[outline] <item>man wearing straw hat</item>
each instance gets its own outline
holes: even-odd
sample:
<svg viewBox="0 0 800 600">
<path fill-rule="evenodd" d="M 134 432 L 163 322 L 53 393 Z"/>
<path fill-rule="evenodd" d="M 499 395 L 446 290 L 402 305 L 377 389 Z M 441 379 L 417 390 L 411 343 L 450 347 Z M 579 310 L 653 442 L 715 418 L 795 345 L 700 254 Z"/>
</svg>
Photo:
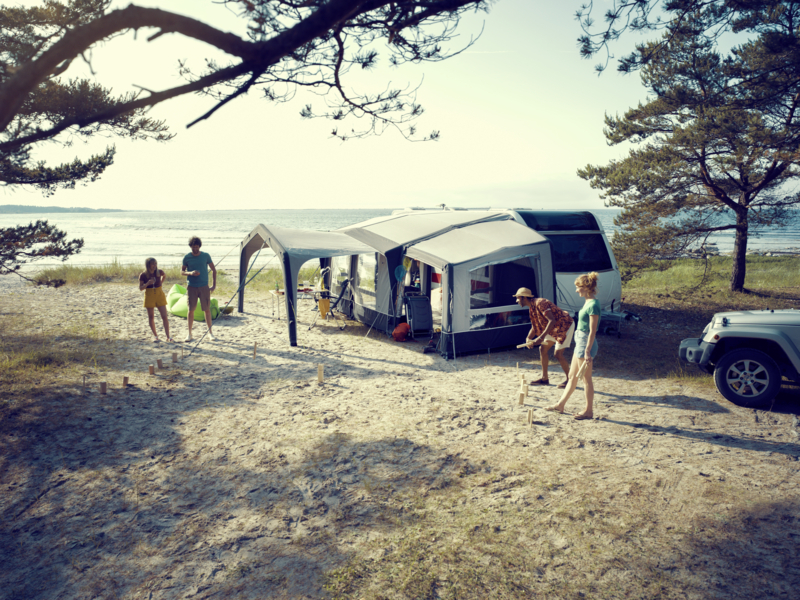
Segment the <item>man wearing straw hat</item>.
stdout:
<svg viewBox="0 0 800 600">
<path fill-rule="evenodd" d="M 529 288 L 522 287 L 514 295 L 518 304 L 522 307 L 528 308 L 532 327 L 526 339 L 526 343 L 529 348 L 540 344 L 540 349 L 542 376 L 530 384 L 549 385 L 548 371 L 549 361 L 549 349 L 555 344 L 555 356 L 568 378 L 557 387 L 561 389 L 566 388 L 568 381 L 569 365 L 564 357 L 564 350 L 570 346 L 574 332 L 575 327 L 573 318 L 565 311 L 559 308 L 555 304 L 544 298 L 536 298 Z"/>
</svg>

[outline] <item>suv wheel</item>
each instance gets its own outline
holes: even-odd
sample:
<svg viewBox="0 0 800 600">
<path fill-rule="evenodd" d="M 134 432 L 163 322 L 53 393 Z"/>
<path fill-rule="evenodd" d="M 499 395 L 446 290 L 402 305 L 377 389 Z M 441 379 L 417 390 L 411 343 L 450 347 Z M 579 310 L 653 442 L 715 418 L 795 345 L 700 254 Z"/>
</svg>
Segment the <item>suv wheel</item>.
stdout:
<svg viewBox="0 0 800 600">
<path fill-rule="evenodd" d="M 781 372 L 774 360 L 762 351 L 751 349 L 737 349 L 726 354 L 718 362 L 714 371 L 714 381 L 719 392 L 728 400 L 738 405 L 746 407 L 753 407 L 762 406 L 771 402 L 780 390 L 781 384 Z"/>
</svg>

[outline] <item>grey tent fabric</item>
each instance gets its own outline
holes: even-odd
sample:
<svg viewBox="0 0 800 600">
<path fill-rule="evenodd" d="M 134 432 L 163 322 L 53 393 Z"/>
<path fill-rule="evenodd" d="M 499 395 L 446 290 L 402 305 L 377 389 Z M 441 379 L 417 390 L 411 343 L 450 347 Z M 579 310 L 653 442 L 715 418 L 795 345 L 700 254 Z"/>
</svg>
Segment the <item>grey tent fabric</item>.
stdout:
<svg viewBox="0 0 800 600">
<path fill-rule="evenodd" d="M 407 248 L 406 255 L 440 269 L 449 264 L 455 265 L 472 261 L 481 257 L 491 256 L 505 249 L 547 243 L 547 239 L 535 231 L 514 221 L 508 220 L 476 223 L 468 226 L 452 230 L 432 238 L 412 244 Z"/>
<path fill-rule="evenodd" d="M 422 240 L 468 224 L 490 220 L 508 220 L 513 217 L 507 212 L 499 211 L 453 211 L 427 212 L 405 213 L 376 218 L 338 230 L 370 246 L 380 253 L 387 254 L 390 250 Z"/>
<path fill-rule="evenodd" d="M 240 286 L 238 310 L 244 312 L 244 288 L 242 284 L 245 280 L 250 259 L 261 247 L 270 247 L 279 258 L 284 275 L 285 301 L 289 324 L 290 345 L 296 346 L 296 324 L 295 313 L 298 273 L 303 264 L 310 260 L 338 256 L 374 253 L 374 249 L 343 233 L 295 229 L 259 224 L 243 240 L 240 245 Z"/>
<path fill-rule="evenodd" d="M 443 330 L 454 334 L 468 332 L 490 315 L 519 311 L 511 291 L 506 289 L 507 294 L 493 299 L 492 308 L 471 307 L 472 282 L 474 274 L 485 268 L 512 262 L 516 262 L 522 270 L 529 268 L 531 279 L 515 282 L 512 286 L 514 291 L 520 287 L 530 287 L 537 296 L 555 299 L 555 283 L 552 268 L 550 243 L 547 239 L 535 231 L 514 221 L 508 220 L 475 223 L 411 245 L 406 250 L 406 256 L 418 260 L 442 270 L 444 274 L 443 303 L 450 310 L 443 310 L 442 319 Z"/>
<path fill-rule="evenodd" d="M 403 315 L 404 301 L 409 294 L 430 299 L 429 275 L 434 268 L 441 272 L 441 329 L 437 350 L 445 357 L 514 346 L 530 328 L 527 311 L 514 304 L 513 293 L 520 287 L 530 287 L 538 296 L 555 300 L 555 275 L 553 270 L 551 242 L 537 232 L 513 220 L 509 211 L 441 211 L 409 212 L 373 219 L 332 232 L 316 232 L 258 225 L 241 243 L 240 272 L 245 277 L 249 258 L 266 243 L 280 258 L 284 273 L 287 312 L 290 316 L 290 344 L 296 345 L 295 303 L 297 278 L 301 265 L 311 258 L 330 259 L 347 256 L 334 262 L 337 280 L 350 278 L 350 315 L 376 330 L 390 333 Z M 424 265 L 425 279 L 417 290 L 407 290 L 402 282 L 404 257 L 417 260 Z M 243 308 L 243 299 L 240 295 L 240 312 Z"/>
</svg>

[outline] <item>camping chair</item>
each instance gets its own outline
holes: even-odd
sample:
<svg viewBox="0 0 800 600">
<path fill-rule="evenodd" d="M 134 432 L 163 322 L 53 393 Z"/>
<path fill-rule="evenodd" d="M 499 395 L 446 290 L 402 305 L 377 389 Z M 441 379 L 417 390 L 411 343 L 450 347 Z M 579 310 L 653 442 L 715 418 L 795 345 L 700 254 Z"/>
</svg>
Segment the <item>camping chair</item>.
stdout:
<svg viewBox="0 0 800 600">
<path fill-rule="evenodd" d="M 326 316 L 329 314 L 334 317 L 334 320 L 338 320 L 334 312 L 340 302 L 349 288 L 350 279 L 344 279 L 341 284 L 340 292 L 332 304 L 330 303 L 331 295 L 329 291 L 324 291 L 320 293 L 320 298 L 317 302 L 317 307 L 318 311 L 308 329 L 309 330 L 313 327 L 318 317 L 325 312 Z M 342 326 L 338 329 L 343 330 L 346 326 L 346 321 L 342 318 Z M 328 305 L 327 310 L 325 310 L 324 304 Z"/>
<path fill-rule="evenodd" d="M 421 333 L 433 333 L 433 329 L 432 310 L 430 300 L 427 296 L 421 295 L 408 295 L 403 296 L 406 309 L 407 322 L 411 330 L 411 336 L 414 337 Z"/>
</svg>

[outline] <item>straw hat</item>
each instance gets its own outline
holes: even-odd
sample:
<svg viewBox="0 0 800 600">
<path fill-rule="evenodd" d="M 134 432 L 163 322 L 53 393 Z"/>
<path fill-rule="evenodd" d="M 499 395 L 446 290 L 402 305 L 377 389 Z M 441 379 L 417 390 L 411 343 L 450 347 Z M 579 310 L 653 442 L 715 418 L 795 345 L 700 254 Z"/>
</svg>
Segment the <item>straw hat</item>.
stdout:
<svg viewBox="0 0 800 600">
<path fill-rule="evenodd" d="M 522 287 L 518 289 L 518 291 L 512 296 L 517 297 L 528 297 L 532 298 L 535 297 L 529 288 Z"/>
</svg>

